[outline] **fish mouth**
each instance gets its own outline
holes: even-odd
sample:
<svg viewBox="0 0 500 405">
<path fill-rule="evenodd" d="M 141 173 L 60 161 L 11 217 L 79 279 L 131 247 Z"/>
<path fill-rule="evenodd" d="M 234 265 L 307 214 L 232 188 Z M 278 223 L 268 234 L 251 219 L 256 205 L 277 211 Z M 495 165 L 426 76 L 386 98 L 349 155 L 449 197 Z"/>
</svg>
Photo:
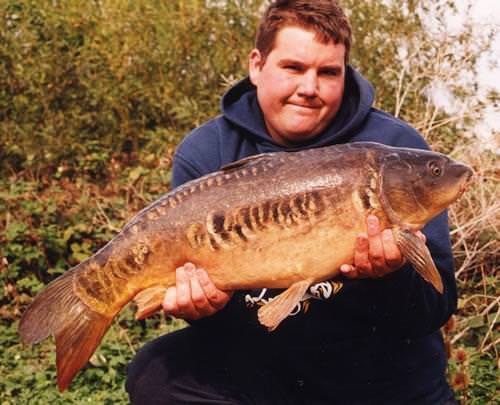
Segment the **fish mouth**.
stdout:
<svg viewBox="0 0 500 405">
<path fill-rule="evenodd" d="M 466 171 L 464 175 L 464 177 L 462 183 L 460 187 L 460 195 L 461 195 L 466 192 L 469 188 L 472 182 L 473 174 L 473 170 L 468 167 L 466 167 Z"/>
</svg>

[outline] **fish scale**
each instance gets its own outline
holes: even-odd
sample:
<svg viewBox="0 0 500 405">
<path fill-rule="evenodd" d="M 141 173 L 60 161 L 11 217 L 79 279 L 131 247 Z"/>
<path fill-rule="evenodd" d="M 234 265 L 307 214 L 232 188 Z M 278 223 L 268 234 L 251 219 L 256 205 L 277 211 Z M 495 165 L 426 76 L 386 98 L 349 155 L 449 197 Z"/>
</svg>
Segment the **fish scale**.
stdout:
<svg viewBox="0 0 500 405">
<path fill-rule="evenodd" d="M 354 246 L 358 234 L 366 231 L 365 219 L 368 214 L 376 215 L 382 225 L 392 229 L 401 252 L 420 275 L 434 287 L 437 293 L 443 292 L 440 276 L 424 243 L 414 234 L 462 194 L 471 177 L 471 169 L 441 154 L 420 150 L 390 147 L 373 143 L 355 143 L 295 152 L 284 152 L 256 155 L 224 166 L 220 171 L 189 182 L 165 195 L 137 214 L 112 241 L 92 256 L 50 283 L 33 301 L 22 316 L 18 332 L 26 343 L 36 343 L 52 334 L 56 339 L 57 381 L 60 391 L 66 389 L 76 374 L 87 362 L 120 310 L 133 299 L 138 305 L 137 318 L 142 318 L 160 309 L 166 289 L 175 284 L 175 268 L 189 262 L 205 269 L 216 286 L 223 290 L 265 288 L 284 288 L 284 292 L 258 310 L 259 323 L 273 331 L 294 309 L 312 283 L 336 277 L 343 263 L 353 263 Z"/>
</svg>

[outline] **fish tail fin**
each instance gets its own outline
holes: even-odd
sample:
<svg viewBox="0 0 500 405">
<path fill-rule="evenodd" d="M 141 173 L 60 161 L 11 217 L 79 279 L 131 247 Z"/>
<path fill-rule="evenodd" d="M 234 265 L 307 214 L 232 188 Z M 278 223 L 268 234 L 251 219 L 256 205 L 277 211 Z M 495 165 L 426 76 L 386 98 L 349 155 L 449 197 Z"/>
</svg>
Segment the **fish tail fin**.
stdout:
<svg viewBox="0 0 500 405">
<path fill-rule="evenodd" d="M 52 282 L 37 296 L 22 316 L 18 331 L 24 343 L 34 344 L 39 342 L 51 335 L 55 336 L 56 348 L 57 378 L 58 387 L 61 392 L 67 388 L 76 374 L 87 362 L 111 324 L 113 317 L 106 316 L 92 310 L 73 292 L 73 278 L 78 266 Z"/>
<path fill-rule="evenodd" d="M 79 317 L 72 317 L 71 322 L 67 322 L 66 327 L 55 334 L 56 348 L 57 380 L 58 389 L 62 392 L 67 388 L 80 369 L 85 366 L 89 359 L 95 351 L 104 335 L 111 325 L 112 319 L 102 315 L 89 309 L 85 304 L 81 303 L 86 308 L 81 308 Z"/>
</svg>

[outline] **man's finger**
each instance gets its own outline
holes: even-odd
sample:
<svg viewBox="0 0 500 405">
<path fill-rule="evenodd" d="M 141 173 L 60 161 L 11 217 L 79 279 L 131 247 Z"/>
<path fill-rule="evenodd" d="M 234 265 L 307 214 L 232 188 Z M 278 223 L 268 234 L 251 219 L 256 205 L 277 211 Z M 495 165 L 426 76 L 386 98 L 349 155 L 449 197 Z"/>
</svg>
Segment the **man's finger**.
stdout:
<svg viewBox="0 0 500 405">
<path fill-rule="evenodd" d="M 355 276 L 367 276 L 371 274 L 372 270 L 372 266 L 369 260 L 369 243 L 368 238 L 366 234 L 359 234 L 356 240 L 354 255 L 354 266 L 358 274 Z"/>
<path fill-rule="evenodd" d="M 341 273 L 346 277 L 350 279 L 354 279 L 359 277 L 359 276 L 358 272 L 354 266 L 346 264 L 343 264 L 340 268 Z"/>
<path fill-rule="evenodd" d="M 202 269 L 197 269 L 197 277 L 202 288 L 205 296 L 212 307 L 216 309 L 220 309 L 224 307 L 229 300 L 232 294 L 218 289 L 209 277 L 206 271 Z"/>
<path fill-rule="evenodd" d="M 197 312 L 202 316 L 207 316 L 213 314 L 216 310 L 211 304 L 205 294 L 204 290 L 200 284 L 197 270 L 191 274 L 190 282 L 191 290 L 191 295 L 192 301 Z"/>
<path fill-rule="evenodd" d="M 395 269 L 400 268 L 404 261 L 398 246 L 397 245 L 393 235 L 392 230 L 386 228 L 382 233 L 383 253 L 384 251 L 385 261 L 391 269 Z"/>
<path fill-rule="evenodd" d="M 176 287 L 169 287 L 166 292 L 163 302 L 162 306 L 164 311 L 169 314 L 172 314 L 177 311 L 176 294 Z"/>
<path fill-rule="evenodd" d="M 187 268 L 184 266 L 176 269 L 176 298 L 178 310 L 178 314 L 183 317 L 187 319 L 196 319 L 199 315 L 193 304 L 191 294 L 191 288 L 190 273 L 192 269 L 188 265 Z"/>
<path fill-rule="evenodd" d="M 425 233 L 424 235 L 421 231 L 417 231 L 416 233 L 417 237 L 423 241 L 425 244 L 427 239 L 425 235 Z"/>
<path fill-rule="evenodd" d="M 379 274 L 381 270 L 386 267 L 386 263 L 384 257 L 384 249 L 381 237 L 380 231 L 380 226 L 379 221 L 377 217 L 373 215 L 369 215 L 367 219 L 367 228 L 369 247 L 369 252 L 368 254 L 369 260 L 372 266 L 372 271 L 374 276 Z"/>
</svg>

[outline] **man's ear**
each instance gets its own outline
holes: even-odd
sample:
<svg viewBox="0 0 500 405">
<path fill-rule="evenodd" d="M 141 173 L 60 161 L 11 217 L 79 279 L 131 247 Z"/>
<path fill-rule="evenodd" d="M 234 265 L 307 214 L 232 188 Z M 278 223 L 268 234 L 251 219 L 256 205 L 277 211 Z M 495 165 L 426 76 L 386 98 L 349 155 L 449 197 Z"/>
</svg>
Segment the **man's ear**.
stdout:
<svg viewBox="0 0 500 405">
<path fill-rule="evenodd" d="M 264 58 L 259 50 L 255 48 L 250 52 L 249 57 L 249 77 L 251 82 L 256 86 L 260 72 L 264 63 Z"/>
</svg>

